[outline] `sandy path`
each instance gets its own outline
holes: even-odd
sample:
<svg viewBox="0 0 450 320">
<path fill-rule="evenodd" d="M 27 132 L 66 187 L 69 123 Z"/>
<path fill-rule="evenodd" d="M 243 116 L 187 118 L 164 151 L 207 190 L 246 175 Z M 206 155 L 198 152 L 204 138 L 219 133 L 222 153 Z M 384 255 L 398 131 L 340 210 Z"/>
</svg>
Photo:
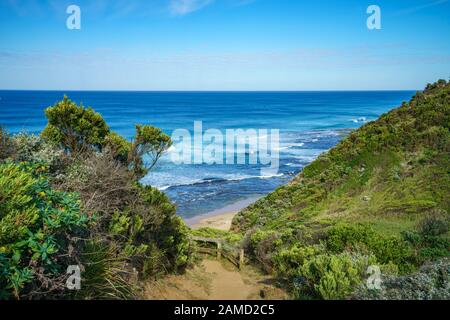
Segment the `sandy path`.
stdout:
<svg viewBox="0 0 450 320">
<path fill-rule="evenodd" d="M 255 300 L 264 298 L 269 299 L 282 299 L 286 298 L 285 293 L 274 285 L 270 283 L 270 279 L 264 276 L 258 275 L 252 272 L 241 272 L 228 266 L 225 266 L 220 262 L 216 260 L 205 259 L 199 266 L 187 271 L 185 275 L 170 276 L 156 282 L 149 282 L 146 287 L 145 295 L 146 299 L 197 300 Z"/>
</svg>

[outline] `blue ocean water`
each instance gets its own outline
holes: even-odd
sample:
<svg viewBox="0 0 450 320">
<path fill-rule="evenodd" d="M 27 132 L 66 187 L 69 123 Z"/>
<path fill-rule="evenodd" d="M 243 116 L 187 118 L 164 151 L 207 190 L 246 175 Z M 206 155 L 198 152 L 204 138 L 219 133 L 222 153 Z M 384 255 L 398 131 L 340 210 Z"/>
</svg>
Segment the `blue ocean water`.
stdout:
<svg viewBox="0 0 450 320">
<path fill-rule="evenodd" d="M 66 94 L 73 100 L 86 106 L 91 106 L 102 115 L 113 130 L 128 138 L 133 137 L 136 123 L 149 124 L 162 128 L 169 135 L 176 129 L 182 128 L 193 131 L 194 121 L 203 121 L 203 131 L 213 127 L 224 132 L 228 129 L 280 129 L 280 166 L 278 174 L 261 176 L 259 165 L 224 165 L 190 164 L 178 165 L 170 161 L 170 156 L 166 155 L 155 169 L 141 181 L 164 190 L 178 206 L 178 213 L 186 219 L 212 211 L 239 201 L 264 195 L 287 182 L 305 166 L 320 154 L 337 144 L 349 131 L 377 118 L 383 113 L 399 105 L 415 93 L 410 91 L 342 92 L 94 92 L 70 91 L 66 92 L 52 91 L 0 91 L 0 124 L 13 134 L 22 131 L 33 133 L 41 131 L 47 122 L 43 110 L 58 101 Z"/>
</svg>

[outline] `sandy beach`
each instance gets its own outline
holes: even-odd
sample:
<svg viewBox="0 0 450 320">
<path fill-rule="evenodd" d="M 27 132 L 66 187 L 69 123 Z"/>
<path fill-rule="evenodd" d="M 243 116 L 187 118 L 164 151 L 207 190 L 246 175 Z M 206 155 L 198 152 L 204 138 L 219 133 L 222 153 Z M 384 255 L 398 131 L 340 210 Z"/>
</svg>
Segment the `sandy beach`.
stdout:
<svg viewBox="0 0 450 320">
<path fill-rule="evenodd" d="M 190 226 L 194 229 L 198 229 L 206 227 L 214 228 L 217 229 L 227 231 L 230 229 L 233 217 L 238 213 L 237 211 L 235 212 L 230 212 L 207 217 L 201 219 L 196 222 Z"/>
<path fill-rule="evenodd" d="M 222 208 L 197 217 L 185 220 L 186 222 L 191 228 L 196 229 L 207 227 L 213 228 L 226 231 L 230 229 L 233 217 L 241 210 L 245 208 L 259 199 L 259 197 L 252 197 L 232 204 Z"/>
</svg>

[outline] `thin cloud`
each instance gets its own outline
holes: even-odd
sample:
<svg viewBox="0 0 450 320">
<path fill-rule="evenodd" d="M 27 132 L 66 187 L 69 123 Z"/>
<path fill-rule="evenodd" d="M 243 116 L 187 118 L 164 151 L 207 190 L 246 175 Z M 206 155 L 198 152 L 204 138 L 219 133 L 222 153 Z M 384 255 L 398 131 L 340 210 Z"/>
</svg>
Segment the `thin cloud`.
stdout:
<svg viewBox="0 0 450 320">
<path fill-rule="evenodd" d="M 438 1 L 429 2 L 422 5 L 417 6 L 405 9 L 398 12 L 397 15 L 405 15 L 410 14 L 429 8 L 441 5 L 447 3 L 448 3 L 449 0 L 436 0 Z"/>
<path fill-rule="evenodd" d="M 214 0 L 171 0 L 169 5 L 169 9 L 172 15 L 181 16 L 197 11 L 211 4 Z"/>
</svg>

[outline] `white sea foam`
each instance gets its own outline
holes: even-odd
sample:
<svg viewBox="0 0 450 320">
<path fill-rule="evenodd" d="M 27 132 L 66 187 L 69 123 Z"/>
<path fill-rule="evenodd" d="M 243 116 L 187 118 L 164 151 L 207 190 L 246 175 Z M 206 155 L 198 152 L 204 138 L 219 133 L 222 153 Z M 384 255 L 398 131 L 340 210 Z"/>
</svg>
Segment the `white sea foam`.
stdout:
<svg viewBox="0 0 450 320">
<path fill-rule="evenodd" d="M 352 121 L 354 123 L 364 123 L 368 122 L 368 121 L 366 117 L 361 117 L 357 118 L 350 119 L 350 121 Z"/>
<path fill-rule="evenodd" d="M 209 178 L 199 179 L 193 179 L 189 182 L 184 182 L 162 185 L 161 186 L 155 185 L 158 190 L 163 191 L 173 187 L 178 187 L 196 185 L 212 183 L 228 182 L 235 181 L 240 181 L 250 179 L 268 179 L 272 178 L 281 177 L 285 175 L 282 173 L 276 173 L 278 174 L 264 175 L 227 175 Z"/>
</svg>

